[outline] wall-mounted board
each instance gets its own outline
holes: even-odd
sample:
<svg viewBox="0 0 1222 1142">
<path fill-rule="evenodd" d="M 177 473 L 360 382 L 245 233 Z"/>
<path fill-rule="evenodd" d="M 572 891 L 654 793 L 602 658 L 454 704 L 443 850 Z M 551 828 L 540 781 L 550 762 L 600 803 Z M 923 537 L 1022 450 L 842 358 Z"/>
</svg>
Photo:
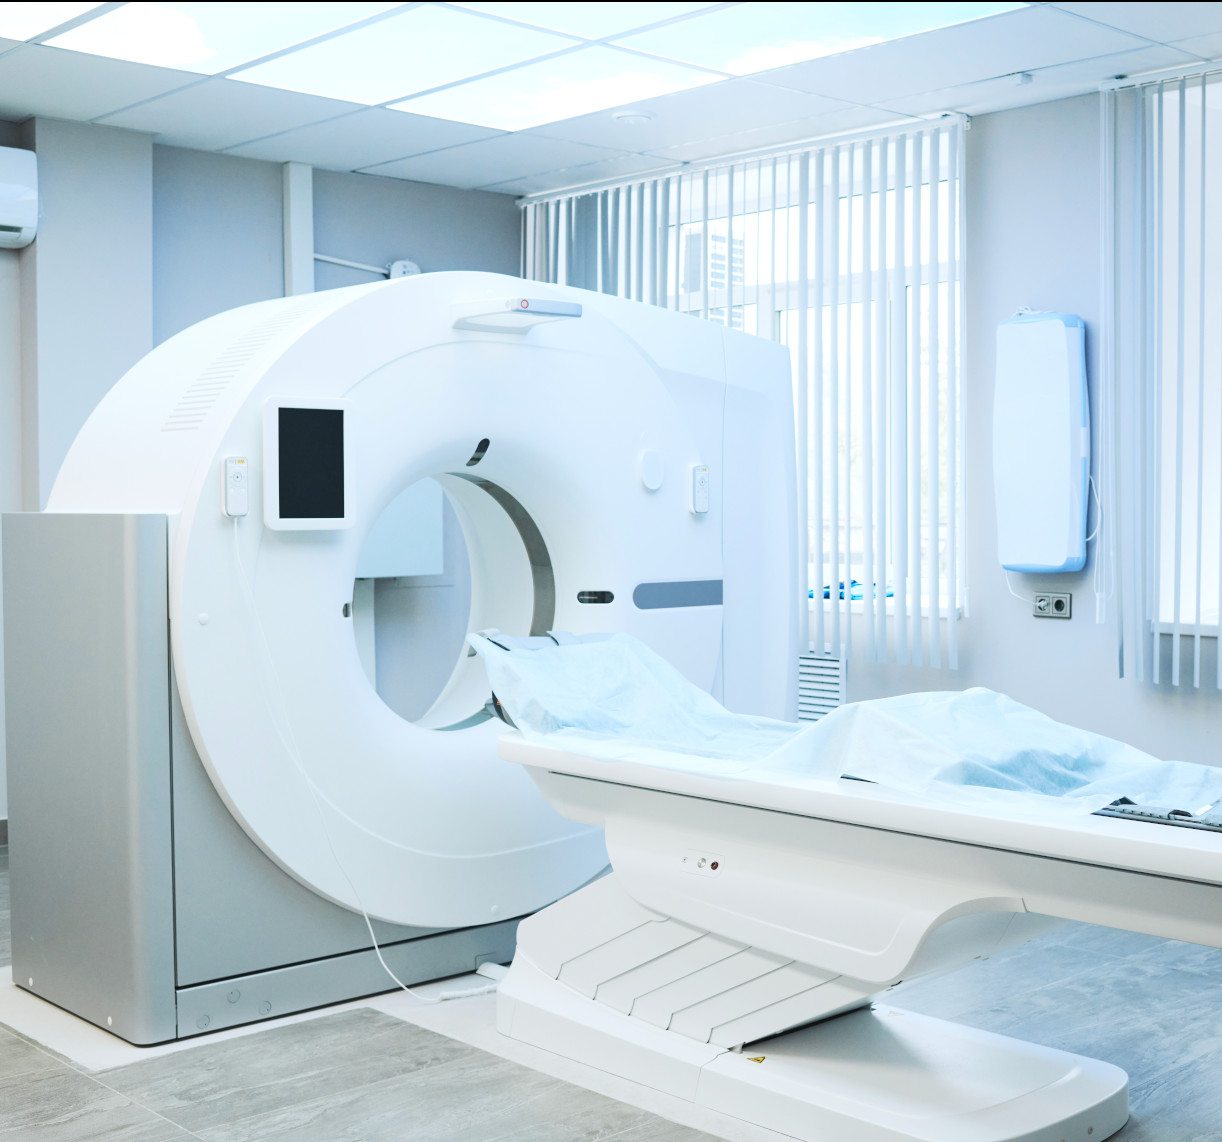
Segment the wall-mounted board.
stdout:
<svg viewBox="0 0 1222 1142">
<path fill-rule="evenodd" d="M 1075 572 L 1085 565 L 1090 453 L 1090 421 L 1085 358 L 1085 326 L 1080 317 L 1056 313 L 1028 313 L 1001 322 L 998 328 L 993 430 L 993 461 L 999 560 L 1005 569 L 1031 573 Z"/>
</svg>

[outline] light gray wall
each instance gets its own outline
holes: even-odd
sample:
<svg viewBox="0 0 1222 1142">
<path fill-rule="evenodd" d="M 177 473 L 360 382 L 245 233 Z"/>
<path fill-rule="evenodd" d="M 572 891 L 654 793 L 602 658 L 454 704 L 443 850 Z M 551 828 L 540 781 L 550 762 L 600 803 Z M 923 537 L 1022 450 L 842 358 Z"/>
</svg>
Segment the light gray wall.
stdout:
<svg viewBox="0 0 1222 1142">
<path fill-rule="evenodd" d="M 1093 424 L 1097 438 L 1097 380 L 1100 303 L 1099 109 L 1096 96 L 1082 97 L 974 118 L 967 136 L 966 177 L 967 238 L 964 399 L 966 421 L 967 555 L 970 613 L 960 624 L 961 670 L 955 672 L 851 662 L 848 695 L 853 700 L 907 691 L 984 686 L 1004 692 L 1060 720 L 1123 739 L 1159 756 L 1221 764 L 1222 696 L 1214 688 L 1155 687 L 1118 678 L 1113 608 L 1108 625 L 1095 625 L 1090 563 L 1077 575 L 1013 576 L 1016 590 L 1029 596 L 1036 588 L 1073 592 L 1074 617 L 1068 621 L 1033 618 L 1030 606 L 1011 596 L 997 560 L 991 453 L 994 340 L 997 324 L 1021 307 L 1076 313 L 1086 321 Z M 1216 640 L 1207 640 L 1206 659 L 1212 676 Z"/>
<path fill-rule="evenodd" d="M 512 196 L 369 176 L 315 170 L 314 177 L 315 249 L 317 253 L 382 266 L 402 257 L 416 262 L 424 270 L 481 270 L 518 276 L 520 269 L 520 214 Z M 368 283 L 376 278 L 367 272 L 316 262 L 316 289 Z"/>
<path fill-rule="evenodd" d="M 153 147 L 153 330 L 156 344 L 207 317 L 245 304 L 283 296 L 283 259 L 281 169 L 278 164 L 166 146 Z"/>
<path fill-rule="evenodd" d="M 152 347 L 152 145 L 149 136 L 113 128 L 37 118 L 23 125 L 23 140 L 37 152 L 39 173 L 39 229 L 35 242 L 21 251 L 23 503 L 28 511 L 43 508 L 58 470 L 80 427 L 109 388 Z"/>
</svg>

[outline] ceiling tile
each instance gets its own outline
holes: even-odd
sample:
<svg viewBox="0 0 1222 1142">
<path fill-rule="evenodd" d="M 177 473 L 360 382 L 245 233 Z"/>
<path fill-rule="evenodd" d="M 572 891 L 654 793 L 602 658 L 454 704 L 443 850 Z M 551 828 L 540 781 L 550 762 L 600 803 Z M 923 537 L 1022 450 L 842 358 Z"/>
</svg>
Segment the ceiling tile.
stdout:
<svg viewBox="0 0 1222 1142">
<path fill-rule="evenodd" d="M 1107 79 L 1191 62 L 1193 57 L 1169 47 L 1153 45 L 1145 48 L 1032 71 L 1030 83 L 1018 85 L 1010 75 L 890 100 L 885 104 L 889 109 L 915 115 L 925 115 L 947 111 L 960 111 L 969 114 L 980 114 L 1044 102 L 1096 90 L 1099 83 Z"/>
<path fill-rule="evenodd" d="M 228 153 L 279 162 L 297 161 L 332 170 L 349 171 L 496 136 L 497 132 L 483 128 L 378 108 L 365 108 L 357 113 L 295 129 L 273 137 L 231 148 Z"/>
<path fill-rule="evenodd" d="M 1011 0 L 992 3 L 824 3 L 758 2 L 729 5 L 688 20 L 616 40 L 624 46 L 739 75 L 747 75 L 788 64 L 823 57 L 1024 6 Z"/>
<path fill-rule="evenodd" d="M 163 0 L 159 3 L 124 3 L 45 42 L 54 46 L 107 57 L 176 68 L 211 75 L 333 31 L 391 8 L 392 2 L 323 2 L 287 4 L 218 2 L 198 3 Z"/>
<path fill-rule="evenodd" d="M 552 171 L 479 187 L 483 190 L 520 195 L 545 193 L 555 190 L 613 181 L 662 170 L 670 165 L 668 161 L 645 155 L 623 155 L 560 171 Z"/>
<path fill-rule="evenodd" d="M 649 2 L 602 2 L 580 3 L 526 2 L 515 0 L 508 3 L 464 3 L 458 6 L 517 20 L 590 39 L 597 39 L 629 31 L 709 7 L 708 3 Z"/>
<path fill-rule="evenodd" d="M 1147 46 L 1140 38 L 1095 24 L 1046 6 L 1039 5 L 764 73 L 755 80 L 833 96 L 853 102 L 878 105 L 905 95 Z"/>
<path fill-rule="evenodd" d="M 36 45 L 26 45 L 0 58 L 0 115 L 22 118 L 35 115 L 73 120 L 91 120 L 143 100 L 154 97 L 196 81 L 194 76 L 175 70 L 85 55 L 62 49 Z"/>
<path fill-rule="evenodd" d="M 581 41 L 548 32 L 508 24 L 471 13 L 427 3 L 369 25 L 236 73 L 236 79 L 368 104 L 380 104 L 576 46 Z"/>
<path fill-rule="evenodd" d="M 900 117 L 896 112 L 868 107 L 852 106 L 811 117 L 727 135 L 711 135 L 706 138 L 651 153 L 674 162 L 693 162 L 767 148 L 778 148 L 825 136 L 861 130 L 894 122 Z"/>
<path fill-rule="evenodd" d="M 1201 36 L 1193 37 L 1174 42 L 1170 46 L 1189 52 L 1201 58 L 1212 61 L 1222 57 L 1222 31 Z"/>
<path fill-rule="evenodd" d="M 403 110 L 508 130 L 526 129 L 551 123 L 584 112 L 594 113 L 633 101 L 710 84 L 722 78 L 712 73 L 604 46 L 590 45 L 575 51 L 394 104 Z"/>
<path fill-rule="evenodd" d="M 748 79 L 735 79 L 696 89 L 634 102 L 622 110 L 641 111 L 654 117 L 648 121 L 617 121 L 611 111 L 603 111 L 538 127 L 536 132 L 550 137 L 638 152 L 651 151 L 707 138 L 798 119 L 846 107 L 841 101 L 782 88 L 755 83 Z"/>
<path fill-rule="evenodd" d="M 20 42 L 38 36 L 82 15 L 98 5 L 94 3 L 49 2 L 45 3 L 0 3 L 0 28 L 6 36 Z"/>
<path fill-rule="evenodd" d="M 203 150 L 218 150 L 302 125 L 341 115 L 356 109 L 354 104 L 234 82 L 227 79 L 208 79 L 193 86 L 103 119 L 106 124 L 155 134 L 159 143 Z"/>
<path fill-rule="evenodd" d="M 506 181 L 545 171 L 558 171 L 617 156 L 617 151 L 537 136 L 502 135 L 497 137 L 367 168 L 365 172 L 470 189 Z"/>
<path fill-rule="evenodd" d="M 1222 32 L 1222 3 L 1210 2 L 1196 2 L 1122 3 L 1108 2 L 1064 3 L 1058 2 L 1053 7 L 1163 43 L 1181 40 L 1190 37 Z"/>
</svg>

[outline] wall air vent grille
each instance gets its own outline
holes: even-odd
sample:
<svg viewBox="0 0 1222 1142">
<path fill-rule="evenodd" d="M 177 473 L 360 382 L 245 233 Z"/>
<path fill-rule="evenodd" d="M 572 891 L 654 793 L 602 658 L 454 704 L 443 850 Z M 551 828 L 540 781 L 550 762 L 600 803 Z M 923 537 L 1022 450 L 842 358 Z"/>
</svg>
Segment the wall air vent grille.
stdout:
<svg viewBox="0 0 1222 1142">
<path fill-rule="evenodd" d="M 273 315 L 249 329 L 212 360 L 200 375 L 182 394 L 160 428 L 164 432 L 192 431 L 200 426 L 234 378 L 249 361 L 276 336 L 297 322 L 302 316 L 330 299 L 316 295 L 307 295 L 277 309 Z"/>
<path fill-rule="evenodd" d="M 817 721 L 845 702 L 845 662 L 843 658 L 835 658 L 808 654 L 799 657 L 799 720 Z"/>
</svg>

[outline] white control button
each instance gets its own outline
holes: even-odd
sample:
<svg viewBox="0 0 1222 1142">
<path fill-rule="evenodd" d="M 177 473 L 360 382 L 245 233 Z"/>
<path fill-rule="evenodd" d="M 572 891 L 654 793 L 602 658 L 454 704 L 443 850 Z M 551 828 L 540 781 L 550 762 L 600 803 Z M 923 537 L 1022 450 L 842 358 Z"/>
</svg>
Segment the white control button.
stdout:
<svg viewBox="0 0 1222 1142">
<path fill-rule="evenodd" d="M 692 473 L 692 513 L 697 514 L 704 514 L 709 511 L 710 495 L 710 478 L 708 465 L 693 466 Z"/>
<path fill-rule="evenodd" d="M 249 506 L 248 471 L 249 466 L 245 457 L 229 457 L 224 460 L 223 471 L 224 480 L 223 489 L 223 508 L 225 515 L 231 518 L 239 518 L 247 515 Z"/>
</svg>

